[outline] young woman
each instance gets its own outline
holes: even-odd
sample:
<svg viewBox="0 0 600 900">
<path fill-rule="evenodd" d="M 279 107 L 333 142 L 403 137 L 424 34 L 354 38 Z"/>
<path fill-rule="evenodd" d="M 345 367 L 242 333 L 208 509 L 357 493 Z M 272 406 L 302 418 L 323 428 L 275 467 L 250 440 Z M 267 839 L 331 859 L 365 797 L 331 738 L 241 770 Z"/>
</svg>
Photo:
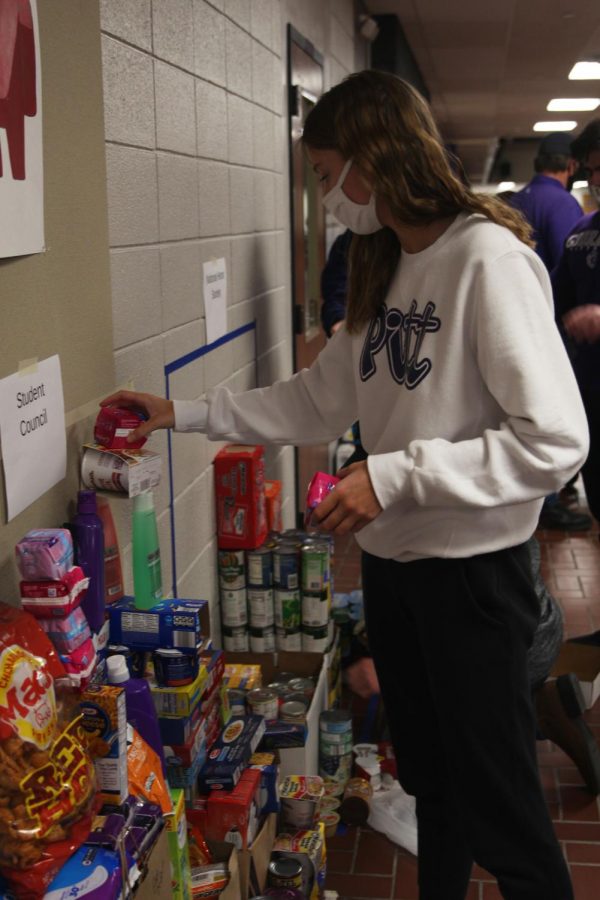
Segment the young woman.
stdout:
<svg viewBox="0 0 600 900">
<path fill-rule="evenodd" d="M 363 582 L 369 638 L 394 743 L 401 784 L 416 797 L 419 828 L 419 879 L 421 900 L 464 900 L 473 860 L 495 875 L 506 900 L 568 900 L 573 896 L 567 869 L 548 816 L 537 772 L 534 723 L 525 657 L 540 615 L 525 543 L 535 529 L 543 497 L 564 484 L 586 458 L 587 428 L 578 390 L 553 319 L 549 280 L 542 262 L 527 245 L 528 229 L 519 215 L 491 198 L 474 195 L 454 176 L 427 105 L 407 83 L 387 73 L 368 71 L 353 75 L 324 95 L 308 116 L 303 136 L 305 151 L 323 185 L 325 207 L 355 233 L 351 254 L 347 320 L 310 368 L 274 385 L 233 396 L 226 388 L 211 389 L 203 402 L 172 402 L 144 394 L 117 392 L 102 403 L 143 405 L 150 417 L 134 434 L 143 435 L 161 426 L 206 433 L 210 439 L 303 444 L 333 440 L 358 418 L 368 459 L 343 470 L 341 481 L 316 511 L 322 529 L 339 534 L 354 531 L 363 551 Z"/>
</svg>

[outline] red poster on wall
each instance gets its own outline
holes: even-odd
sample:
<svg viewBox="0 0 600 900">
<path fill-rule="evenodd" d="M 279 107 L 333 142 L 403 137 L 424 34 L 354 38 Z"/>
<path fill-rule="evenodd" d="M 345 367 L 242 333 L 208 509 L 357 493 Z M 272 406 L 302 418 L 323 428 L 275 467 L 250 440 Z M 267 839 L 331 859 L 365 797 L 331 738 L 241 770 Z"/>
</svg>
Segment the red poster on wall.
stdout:
<svg viewBox="0 0 600 900">
<path fill-rule="evenodd" d="M 0 0 L 0 257 L 10 257 L 44 251 L 43 186 L 43 167 L 39 35 L 36 0 Z"/>
</svg>

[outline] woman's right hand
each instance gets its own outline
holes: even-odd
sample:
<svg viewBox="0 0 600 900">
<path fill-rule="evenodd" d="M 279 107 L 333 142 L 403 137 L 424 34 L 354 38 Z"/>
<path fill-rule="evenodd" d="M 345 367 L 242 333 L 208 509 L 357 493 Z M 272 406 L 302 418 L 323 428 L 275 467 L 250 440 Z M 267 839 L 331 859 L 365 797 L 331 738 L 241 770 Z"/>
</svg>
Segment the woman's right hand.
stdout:
<svg viewBox="0 0 600 900">
<path fill-rule="evenodd" d="M 146 421 L 141 422 L 139 426 L 127 436 L 127 442 L 131 443 L 147 436 L 157 429 L 174 427 L 175 422 L 173 401 L 146 393 L 121 390 L 107 397 L 100 401 L 100 407 L 124 407 L 143 411 L 147 417 Z"/>
</svg>

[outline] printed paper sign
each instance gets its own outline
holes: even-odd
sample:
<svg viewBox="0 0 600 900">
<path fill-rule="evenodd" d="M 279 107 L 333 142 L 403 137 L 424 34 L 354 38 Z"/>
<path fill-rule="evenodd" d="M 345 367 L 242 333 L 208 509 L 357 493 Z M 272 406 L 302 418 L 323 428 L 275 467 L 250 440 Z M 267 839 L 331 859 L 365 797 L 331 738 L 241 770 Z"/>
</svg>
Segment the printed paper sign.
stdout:
<svg viewBox="0 0 600 900">
<path fill-rule="evenodd" d="M 66 476 L 66 435 L 63 391 L 59 357 L 56 355 L 28 369 L 0 380 L 0 430 L 7 503 L 8 522 Z"/>
<path fill-rule="evenodd" d="M 206 338 L 208 344 L 213 342 L 227 333 L 227 293 L 226 260 L 222 258 L 205 263 L 203 267 L 204 287 L 204 304 L 206 324 Z"/>
</svg>

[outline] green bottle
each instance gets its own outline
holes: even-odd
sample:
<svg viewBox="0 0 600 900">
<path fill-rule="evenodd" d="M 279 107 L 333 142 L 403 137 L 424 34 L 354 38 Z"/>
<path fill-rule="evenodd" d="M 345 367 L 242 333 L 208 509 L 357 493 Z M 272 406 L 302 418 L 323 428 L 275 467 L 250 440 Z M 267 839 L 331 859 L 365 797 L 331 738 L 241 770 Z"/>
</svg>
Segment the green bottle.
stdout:
<svg viewBox="0 0 600 900">
<path fill-rule="evenodd" d="M 160 552 L 153 494 L 149 491 L 134 497 L 132 528 L 134 597 L 136 609 L 149 609 L 162 599 L 162 582 Z"/>
</svg>

